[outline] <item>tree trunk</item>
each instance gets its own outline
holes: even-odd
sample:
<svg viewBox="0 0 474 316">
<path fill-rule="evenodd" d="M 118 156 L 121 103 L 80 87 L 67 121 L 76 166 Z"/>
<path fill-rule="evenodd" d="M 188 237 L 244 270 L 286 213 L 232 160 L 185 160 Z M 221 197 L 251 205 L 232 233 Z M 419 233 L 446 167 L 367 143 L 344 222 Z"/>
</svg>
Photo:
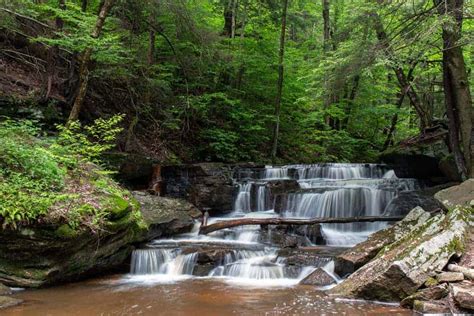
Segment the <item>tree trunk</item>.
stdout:
<svg viewBox="0 0 474 316">
<path fill-rule="evenodd" d="M 402 68 L 398 66 L 393 66 L 392 68 L 395 73 L 400 86 L 403 87 L 407 87 L 407 91 L 406 93 L 409 99 L 411 104 L 414 108 L 417 113 L 420 120 L 420 130 L 422 131 L 431 125 L 431 119 L 425 110 L 414 88 L 409 81 Z M 390 45 L 388 37 L 385 31 L 380 17 L 376 12 L 372 12 L 371 15 L 373 19 L 375 29 L 378 41 L 385 53 L 389 59 L 393 60 L 394 54 L 393 50 Z"/>
<path fill-rule="evenodd" d="M 83 52 L 81 58 L 81 63 L 79 75 L 79 87 L 78 92 L 68 119 L 68 122 L 78 119 L 84 100 L 87 90 L 88 83 L 89 77 L 89 72 L 88 65 L 90 61 L 93 49 L 92 47 L 87 47 Z M 105 0 L 102 6 L 94 28 L 92 31 L 90 36 L 93 38 L 98 38 L 100 35 L 104 25 L 107 16 L 114 3 L 114 0 Z"/>
<path fill-rule="evenodd" d="M 224 8 L 224 27 L 222 33 L 222 35 L 229 37 L 231 37 L 233 25 L 233 20 L 234 20 L 232 8 L 233 8 L 233 4 L 235 0 L 228 0 L 227 4 Z"/>
<path fill-rule="evenodd" d="M 281 26 L 280 40 L 279 55 L 278 72 L 277 93 L 275 105 L 275 121 L 273 137 L 273 143 L 271 156 L 272 158 L 272 162 L 275 163 L 277 153 L 280 124 L 281 101 L 282 97 L 284 74 L 284 61 L 285 43 L 286 25 L 288 4 L 288 0 L 283 0 L 283 6 Z"/>
<path fill-rule="evenodd" d="M 323 20 L 323 41 L 324 51 L 329 51 L 330 47 L 331 32 L 330 23 L 330 5 L 329 0 L 322 0 L 322 4 L 323 8 L 322 12 Z"/>
<path fill-rule="evenodd" d="M 86 12 L 88 4 L 88 0 L 82 0 L 81 7 L 82 12 Z"/>
<path fill-rule="evenodd" d="M 302 219 L 280 218 L 244 218 L 232 220 L 227 220 L 221 221 L 208 225 L 204 225 L 200 227 L 199 234 L 208 234 L 215 231 L 239 226 L 252 225 L 310 225 L 324 223 L 343 223 L 366 222 L 396 221 L 402 220 L 405 216 L 368 216 L 366 217 L 355 217 L 333 218 L 318 218 Z"/>
<path fill-rule="evenodd" d="M 382 151 L 384 151 L 389 147 L 393 140 L 393 136 L 396 129 L 396 126 L 398 122 L 398 113 L 395 113 L 392 118 L 390 128 L 387 134 L 387 137 L 385 141 L 383 146 Z M 400 109 L 403 103 L 406 93 L 405 89 L 402 89 L 402 90 L 399 95 L 399 98 L 396 105 L 398 111 Z"/>
<path fill-rule="evenodd" d="M 472 121 L 473 117 L 472 104 L 472 100 L 469 88 L 469 82 L 462 50 L 459 41 L 461 38 L 464 0 L 433 0 L 438 9 L 438 13 L 442 16 L 447 15 L 452 21 L 445 20 L 443 24 L 443 83 L 444 89 L 446 110 L 449 122 L 449 135 L 450 145 L 453 152 L 457 167 L 463 179 L 474 177 L 472 135 Z"/>
<path fill-rule="evenodd" d="M 236 25 L 236 16 L 237 6 L 238 0 L 233 0 L 232 6 L 232 10 L 231 27 L 231 32 L 230 37 L 233 38 L 235 37 Z"/>
</svg>

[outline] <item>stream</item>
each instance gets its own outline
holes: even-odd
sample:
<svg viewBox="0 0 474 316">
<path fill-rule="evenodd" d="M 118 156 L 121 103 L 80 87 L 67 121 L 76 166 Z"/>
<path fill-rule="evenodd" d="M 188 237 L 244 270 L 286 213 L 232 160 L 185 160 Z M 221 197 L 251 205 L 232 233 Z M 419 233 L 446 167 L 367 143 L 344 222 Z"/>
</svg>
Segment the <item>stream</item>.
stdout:
<svg viewBox="0 0 474 316">
<path fill-rule="evenodd" d="M 282 230 L 274 227 L 247 226 L 221 230 L 207 235 L 198 235 L 200 223 L 196 222 L 194 229 L 189 233 L 167 239 L 155 240 L 132 252 L 130 274 L 112 276 L 47 289 L 20 291 L 15 296 L 25 300 L 25 304 L 2 312 L 6 315 L 225 315 L 235 314 L 252 315 L 336 314 L 359 315 L 410 315 L 411 311 L 401 309 L 396 305 L 378 304 L 371 302 L 342 300 L 327 296 L 323 291 L 343 280 L 334 271 L 333 256 L 364 240 L 372 233 L 388 226 L 387 222 L 336 224 L 326 224 Z M 210 217 L 207 223 L 245 217 L 287 217 L 292 218 L 378 216 L 390 211 L 392 201 L 400 191 L 416 190 L 421 185 L 414 179 L 398 179 L 393 171 L 383 165 L 369 164 L 319 164 L 315 165 L 292 165 L 277 167 L 238 169 L 233 176 L 236 189 L 232 211 L 219 217 Z M 329 278 L 323 286 L 298 285 L 301 281 L 318 268 L 323 269 Z M 275 194 L 274 187 L 284 183 L 294 185 L 291 189 Z"/>
</svg>

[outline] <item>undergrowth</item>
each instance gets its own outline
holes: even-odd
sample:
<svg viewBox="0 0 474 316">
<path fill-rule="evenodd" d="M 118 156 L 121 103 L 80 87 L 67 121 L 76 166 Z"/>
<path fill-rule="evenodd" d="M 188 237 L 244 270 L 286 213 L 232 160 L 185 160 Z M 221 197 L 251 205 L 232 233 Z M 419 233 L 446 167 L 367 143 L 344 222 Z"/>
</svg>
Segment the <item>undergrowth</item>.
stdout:
<svg viewBox="0 0 474 316">
<path fill-rule="evenodd" d="M 114 141 L 121 129 L 116 127 L 123 117 L 118 115 L 106 120 L 98 119 L 92 125 L 84 126 L 75 121 L 67 126 L 58 126 L 58 136 L 53 138 L 47 138 L 33 121 L 16 121 L 7 119 L 0 122 L 0 222 L 3 227 L 16 228 L 21 225 L 44 222 L 65 223 L 75 230 L 85 226 L 95 232 L 103 228 L 114 215 L 112 214 L 122 205 L 112 205 L 110 201 L 118 200 L 130 205 L 131 194 L 121 188 L 108 176 L 108 172 L 99 168 L 101 154 L 114 146 Z"/>
</svg>

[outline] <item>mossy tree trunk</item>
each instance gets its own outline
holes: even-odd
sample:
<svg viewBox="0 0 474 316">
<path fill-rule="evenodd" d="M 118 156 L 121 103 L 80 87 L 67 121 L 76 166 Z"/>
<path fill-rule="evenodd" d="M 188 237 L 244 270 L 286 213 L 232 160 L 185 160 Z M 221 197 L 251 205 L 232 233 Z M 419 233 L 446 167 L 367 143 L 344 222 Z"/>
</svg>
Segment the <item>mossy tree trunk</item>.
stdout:
<svg viewBox="0 0 474 316">
<path fill-rule="evenodd" d="M 456 165 L 463 179 L 474 177 L 472 145 L 472 123 L 473 117 L 472 104 L 472 100 L 469 88 L 469 82 L 462 50 L 462 47 L 460 43 L 463 17 L 464 0 L 434 0 L 434 3 L 437 7 L 439 15 L 447 18 L 443 24 L 443 81 L 446 111 L 448 118 L 449 137 L 451 149 L 454 155 Z"/>
</svg>

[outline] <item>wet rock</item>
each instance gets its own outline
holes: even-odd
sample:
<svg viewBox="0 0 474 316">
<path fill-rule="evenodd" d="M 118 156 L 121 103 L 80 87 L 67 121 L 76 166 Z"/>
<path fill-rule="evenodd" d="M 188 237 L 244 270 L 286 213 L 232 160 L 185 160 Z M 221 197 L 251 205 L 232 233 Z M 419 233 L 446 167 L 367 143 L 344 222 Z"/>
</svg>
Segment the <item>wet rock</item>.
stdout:
<svg viewBox="0 0 474 316">
<path fill-rule="evenodd" d="M 470 207 L 474 207 L 474 179 L 468 179 L 459 185 L 448 188 L 440 191 L 435 194 L 435 198 L 441 202 L 447 207 L 452 207 L 458 205 Z"/>
<path fill-rule="evenodd" d="M 267 187 L 270 191 L 272 197 L 273 197 L 280 194 L 284 194 L 291 191 L 295 191 L 300 189 L 300 187 L 297 181 L 295 180 L 274 180 L 272 181 L 268 181 L 266 185 Z"/>
<path fill-rule="evenodd" d="M 413 209 L 418 206 L 422 208 L 427 212 L 432 213 L 438 212 L 445 209 L 444 205 L 432 196 L 423 195 L 417 192 L 410 191 L 406 192 L 400 192 L 397 197 L 392 200 L 387 206 L 383 215 L 386 216 L 402 216 L 407 214 Z"/>
<path fill-rule="evenodd" d="M 436 276 L 437 280 L 439 283 L 454 282 L 459 282 L 464 280 L 464 276 L 462 273 L 458 272 L 442 272 Z"/>
<path fill-rule="evenodd" d="M 0 283 L 0 296 L 3 295 L 8 295 L 12 293 L 10 288 Z"/>
<path fill-rule="evenodd" d="M 0 310 L 3 309 L 16 306 L 22 304 L 23 302 L 23 300 L 18 299 L 11 297 L 4 296 L 0 296 Z"/>
<path fill-rule="evenodd" d="M 415 300 L 413 304 L 413 310 L 420 313 L 425 314 L 439 314 L 450 313 L 450 309 L 446 302 L 442 301 L 423 301 Z"/>
<path fill-rule="evenodd" d="M 193 271 L 193 275 L 195 276 L 199 276 L 203 277 L 204 276 L 208 276 L 209 274 L 215 267 L 212 263 L 198 264 L 200 263 L 196 264 Z"/>
<path fill-rule="evenodd" d="M 288 227 L 291 232 L 300 236 L 306 237 L 311 243 L 319 245 L 326 245 L 326 241 L 323 236 L 322 234 L 321 225 L 319 224 L 316 224 L 312 225 L 288 225 Z"/>
<path fill-rule="evenodd" d="M 420 207 L 416 207 L 401 221 L 386 229 L 377 232 L 369 236 L 367 240 L 353 247 L 336 257 L 335 262 L 335 272 L 342 277 L 355 271 L 367 263 L 378 254 L 382 248 L 392 243 L 401 238 L 410 232 L 416 229 L 424 223 L 431 215 Z"/>
<path fill-rule="evenodd" d="M 401 306 L 407 308 L 413 308 L 414 300 L 423 301 L 439 300 L 447 296 L 449 292 L 447 284 L 443 284 L 419 290 L 415 293 L 409 296 L 401 301 Z"/>
<path fill-rule="evenodd" d="M 385 246 L 375 258 L 351 275 L 344 281 L 330 291 L 334 294 L 349 297 L 354 297 L 387 301 L 394 301 L 401 300 L 415 293 L 420 286 L 436 271 L 443 269 L 453 255 L 461 255 L 465 246 L 468 225 L 468 217 L 471 213 L 470 209 L 458 207 L 445 214 L 441 214 L 416 224 L 417 227 L 402 235 L 394 242 Z"/>
<path fill-rule="evenodd" d="M 141 206 L 141 210 L 142 216 L 148 226 L 146 233 L 142 240 L 150 240 L 158 237 L 171 235 L 190 231 L 194 224 L 193 219 L 201 217 L 202 213 L 192 204 L 182 199 L 169 198 L 152 195 L 140 191 L 136 191 L 132 193 Z"/>
<path fill-rule="evenodd" d="M 450 290 L 452 294 L 455 301 L 461 308 L 466 309 L 472 312 L 474 311 L 474 283 L 470 281 L 465 281 L 461 283 L 450 284 Z"/>
<path fill-rule="evenodd" d="M 289 266 L 296 266 L 300 267 L 309 266 L 319 267 L 323 266 L 328 263 L 331 259 L 330 257 L 319 255 L 318 253 L 311 251 L 305 251 L 298 248 L 295 249 L 282 249 L 278 251 L 278 256 L 286 259 L 285 263 Z"/>
<path fill-rule="evenodd" d="M 192 203 L 201 210 L 207 211 L 214 216 L 232 211 L 233 206 L 232 204 L 235 188 L 232 182 L 232 176 L 235 165 L 228 165 L 220 163 L 201 163 L 199 164 L 172 166 L 163 166 L 161 169 L 161 174 L 163 194 L 166 196 L 185 199 Z"/>
<path fill-rule="evenodd" d="M 262 230 L 259 236 L 260 240 L 258 241 L 265 243 L 276 245 L 281 248 L 295 248 L 300 246 L 304 246 L 308 245 L 308 240 L 303 236 L 298 235 L 290 233 L 286 227 L 280 227 L 277 229 Z"/>
<path fill-rule="evenodd" d="M 321 268 L 318 268 L 310 274 L 302 280 L 301 279 L 300 284 L 305 285 L 326 286 L 331 285 L 336 283 L 336 282 L 332 276 L 328 274 L 325 270 Z"/>
</svg>

